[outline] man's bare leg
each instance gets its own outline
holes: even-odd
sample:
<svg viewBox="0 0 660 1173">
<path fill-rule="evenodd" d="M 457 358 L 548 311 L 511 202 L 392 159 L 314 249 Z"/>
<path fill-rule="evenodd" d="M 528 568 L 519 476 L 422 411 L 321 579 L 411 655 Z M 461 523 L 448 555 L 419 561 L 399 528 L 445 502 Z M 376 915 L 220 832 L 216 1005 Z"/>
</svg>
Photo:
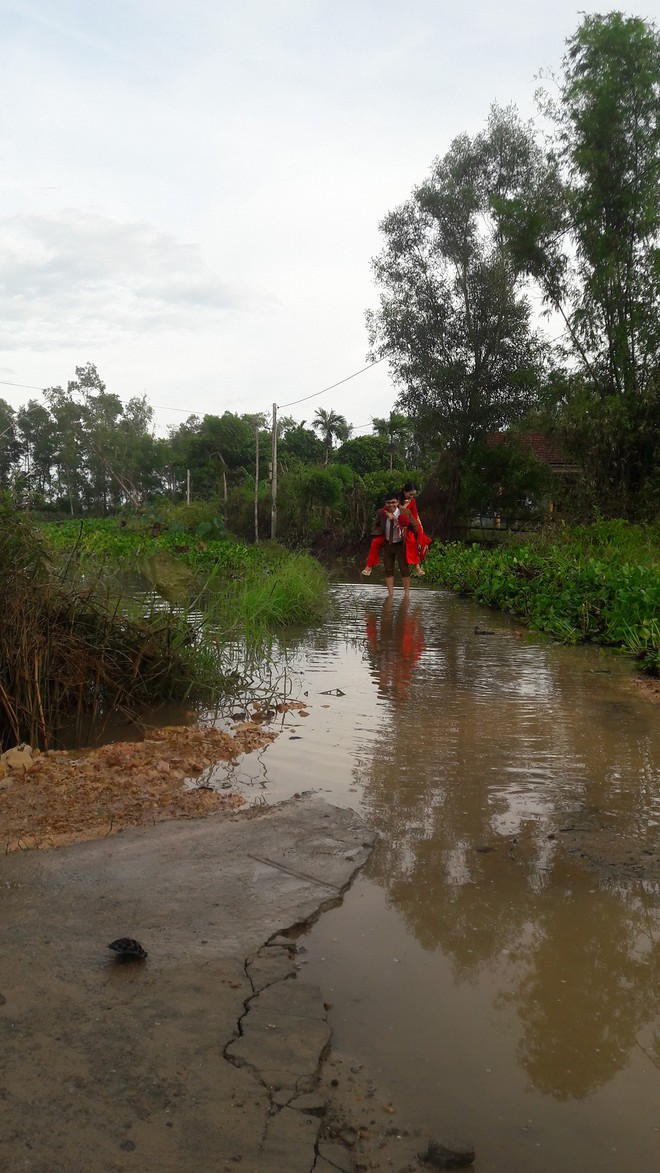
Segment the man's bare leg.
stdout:
<svg viewBox="0 0 660 1173">
<path fill-rule="evenodd" d="M 394 584 L 394 576 L 392 575 L 391 577 L 385 576 L 385 582 L 389 598 L 391 599 L 393 598 Z"/>
<path fill-rule="evenodd" d="M 410 576 L 402 577 L 402 583 L 404 590 L 404 599 L 408 600 L 410 589 Z"/>
</svg>

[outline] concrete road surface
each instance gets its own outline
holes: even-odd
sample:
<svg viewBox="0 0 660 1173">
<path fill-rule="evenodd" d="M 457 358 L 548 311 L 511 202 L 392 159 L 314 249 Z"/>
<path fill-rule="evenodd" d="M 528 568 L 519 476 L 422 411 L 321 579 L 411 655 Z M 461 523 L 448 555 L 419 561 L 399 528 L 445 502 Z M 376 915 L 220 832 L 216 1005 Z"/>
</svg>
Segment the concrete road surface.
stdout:
<svg viewBox="0 0 660 1173">
<path fill-rule="evenodd" d="M 322 1103 L 317 1089 L 319 1067 L 331 1041 L 320 991 L 296 979 L 294 931 L 339 897 L 368 856 L 375 839 L 354 813 L 304 795 L 278 806 L 125 832 L 105 840 L 3 857 L 0 889 L 0 1170 L 39 1173 L 110 1173 L 114 1171 L 296 1173 L 352 1167 L 350 1155 L 318 1141 Z M 120 962 L 106 946 L 119 937 L 136 938 L 149 953 L 146 962 Z"/>
</svg>

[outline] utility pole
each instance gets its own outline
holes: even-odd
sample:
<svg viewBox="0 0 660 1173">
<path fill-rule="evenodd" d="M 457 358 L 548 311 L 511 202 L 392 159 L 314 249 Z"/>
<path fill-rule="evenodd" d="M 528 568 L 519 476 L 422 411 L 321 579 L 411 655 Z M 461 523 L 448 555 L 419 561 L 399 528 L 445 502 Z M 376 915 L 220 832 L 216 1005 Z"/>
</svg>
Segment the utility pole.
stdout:
<svg viewBox="0 0 660 1173">
<path fill-rule="evenodd" d="M 191 480 L 190 469 L 186 469 L 186 502 L 189 507 L 191 500 Z"/>
<path fill-rule="evenodd" d="M 277 404 L 273 402 L 272 411 L 272 454 L 271 487 L 272 500 L 271 507 L 271 540 L 275 540 L 277 527 Z"/>
<path fill-rule="evenodd" d="M 259 499 L 259 426 L 255 424 L 255 480 L 254 503 L 254 522 L 255 544 L 259 543 L 258 507 Z"/>
</svg>

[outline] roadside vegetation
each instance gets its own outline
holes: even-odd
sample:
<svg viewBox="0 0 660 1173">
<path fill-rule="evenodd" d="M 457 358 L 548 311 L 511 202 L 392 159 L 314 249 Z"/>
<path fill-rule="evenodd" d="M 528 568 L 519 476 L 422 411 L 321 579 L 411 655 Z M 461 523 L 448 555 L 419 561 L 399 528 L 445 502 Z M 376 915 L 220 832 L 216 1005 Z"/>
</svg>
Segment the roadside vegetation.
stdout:
<svg viewBox="0 0 660 1173">
<path fill-rule="evenodd" d="M 5 603 L 0 614 L 0 747 L 26 742 L 45 748 L 56 744 L 63 728 L 83 730 L 113 714 L 135 721 L 144 709 L 169 700 L 208 698 L 237 688 L 256 660 L 266 658 L 274 631 L 319 618 L 324 609 L 328 579 L 319 564 L 307 555 L 290 554 L 277 545 L 249 548 L 231 537 L 207 540 L 178 532 L 159 534 L 98 520 L 38 526 L 18 511 L 7 493 L 0 500 L 0 592 Z M 241 641 L 241 657 L 227 655 L 227 646 Z"/>
<path fill-rule="evenodd" d="M 122 519 L 87 519 L 42 525 L 41 530 L 47 549 L 65 574 L 92 573 L 117 583 L 118 577 L 138 574 L 145 582 L 139 584 L 140 595 L 145 585 L 150 586 L 165 600 L 192 610 L 202 607 L 215 630 L 225 638 L 240 637 L 254 645 L 279 629 L 317 621 L 325 611 L 328 578 L 318 562 L 308 554 L 292 552 L 272 541 L 252 546 L 226 532 L 220 519 L 196 520 L 209 510 L 194 510 L 186 528 L 184 507 L 170 526 L 140 518 L 127 525 Z"/>
<path fill-rule="evenodd" d="M 447 587 L 515 615 L 531 627 L 565 643 L 592 642 L 625 650 L 638 658 L 642 668 L 656 675 L 660 674 L 660 525 L 644 527 L 618 522 L 603 522 L 587 527 L 551 527 L 537 534 L 511 537 L 494 548 L 454 543 L 431 547 L 427 563 L 428 581 Z"/>
<path fill-rule="evenodd" d="M 51 745 L 64 723 L 98 719 L 112 710 L 131 716 L 147 705 L 187 693 L 195 680 L 185 647 L 186 630 L 173 614 L 157 613 L 131 618 L 97 580 L 62 576 L 52 565 L 45 540 L 25 517 L 17 515 L 10 497 L 0 499 L 0 594 L 4 602 L 0 614 L 0 742 L 2 748 L 25 741 L 43 748 Z"/>
</svg>

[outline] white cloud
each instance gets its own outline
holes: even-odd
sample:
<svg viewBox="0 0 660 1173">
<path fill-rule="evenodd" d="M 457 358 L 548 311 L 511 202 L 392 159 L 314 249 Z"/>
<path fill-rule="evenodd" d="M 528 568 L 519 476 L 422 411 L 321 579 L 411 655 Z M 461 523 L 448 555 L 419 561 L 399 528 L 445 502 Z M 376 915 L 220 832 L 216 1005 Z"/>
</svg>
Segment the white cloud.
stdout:
<svg viewBox="0 0 660 1173">
<path fill-rule="evenodd" d="M 0 346 L 51 349 L 56 343 L 67 348 L 83 336 L 88 347 L 159 330 L 189 328 L 193 320 L 203 329 L 209 316 L 219 320 L 238 311 L 257 307 L 263 299 L 253 291 L 223 281 L 204 264 L 199 246 L 185 243 L 145 222 L 125 222 L 69 208 L 56 215 L 17 215 L 0 220 Z"/>
</svg>

